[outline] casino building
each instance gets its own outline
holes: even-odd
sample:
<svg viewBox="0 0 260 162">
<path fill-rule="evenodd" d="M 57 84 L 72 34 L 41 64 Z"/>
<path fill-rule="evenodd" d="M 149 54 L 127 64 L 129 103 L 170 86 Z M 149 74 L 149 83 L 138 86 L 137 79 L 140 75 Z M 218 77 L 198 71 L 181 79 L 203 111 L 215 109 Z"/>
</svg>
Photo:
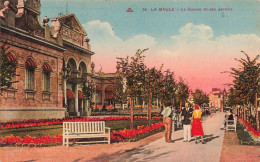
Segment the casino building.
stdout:
<svg viewBox="0 0 260 162">
<path fill-rule="evenodd" d="M 93 101 L 97 104 L 103 105 L 107 102 L 111 102 L 112 96 L 112 84 L 116 74 L 106 74 L 101 71 L 95 72 L 95 64 L 91 62 L 91 58 L 94 54 L 89 43 L 90 39 L 86 38 L 87 34 L 74 14 L 69 14 L 50 19 L 45 17 L 40 23 L 40 0 L 8 0 L 10 1 L 0 0 L 0 46 L 8 47 L 11 52 L 8 58 L 18 63 L 18 67 L 16 71 L 16 75 L 13 76 L 13 80 L 19 81 L 6 91 L 0 97 L 0 121 L 7 121 L 31 119 L 60 118 L 66 116 L 85 116 L 90 114 L 90 102 L 84 98 L 82 92 L 83 84 L 94 83 L 95 93 Z M 48 24 L 49 20 L 51 23 L 50 27 Z"/>
</svg>

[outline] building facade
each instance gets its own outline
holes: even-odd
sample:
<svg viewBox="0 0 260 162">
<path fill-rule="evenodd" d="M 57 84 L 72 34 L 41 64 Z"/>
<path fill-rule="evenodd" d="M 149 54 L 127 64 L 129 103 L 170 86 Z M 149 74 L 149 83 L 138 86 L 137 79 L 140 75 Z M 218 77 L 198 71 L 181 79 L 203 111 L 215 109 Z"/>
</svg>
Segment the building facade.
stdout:
<svg viewBox="0 0 260 162">
<path fill-rule="evenodd" d="M 60 118 L 65 117 L 65 115 L 76 116 L 88 115 L 90 112 L 90 103 L 84 97 L 82 93 L 83 84 L 88 84 L 91 80 L 95 86 L 95 93 L 94 100 L 95 104 L 102 104 L 111 102 L 112 96 L 112 84 L 116 74 L 106 74 L 101 71 L 95 72 L 95 65 L 91 62 L 91 58 L 94 53 L 91 49 L 88 38 L 86 38 L 87 34 L 74 14 L 65 15 L 51 19 L 45 18 L 40 23 L 40 0 L 20 1 L 6 1 L 0 0 L 0 46 L 8 47 L 11 53 L 8 57 L 17 62 L 18 66 L 13 79 L 19 82 L 14 84 L 0 96 L 0 121 L 7 121 L 31 119 Z M 51 20 L 51 27 L 47 24 Z"/>
<path fill-rule="evenodd" d="M 224 93 L 225 92 L 223 92 L 218 88 L 212 88 L 212 90 L 209 95 L 209 105 L 210 107 L 214 107 L 220 109 L 222 109 L 224 104 L 224 99 L 226 102 L 227 96 L 225 100 Z"/>
</svg>

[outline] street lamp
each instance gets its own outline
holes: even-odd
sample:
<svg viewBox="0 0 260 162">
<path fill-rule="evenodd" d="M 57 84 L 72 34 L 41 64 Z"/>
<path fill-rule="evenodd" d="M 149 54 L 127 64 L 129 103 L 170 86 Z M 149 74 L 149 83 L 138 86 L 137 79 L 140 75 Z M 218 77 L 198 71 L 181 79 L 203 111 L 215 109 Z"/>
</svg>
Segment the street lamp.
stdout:
<svg viewBox="0 0 260 162">
<path fill-rule="evenodd" d="M 97 103 L 96 105 L 97 98 L 97 91 L 96 87 L 97 89 L 97 85 L 98 84 L 94 83 L 95 91 L 94 97 L 95 101 L 95 110 L 96 108 Z"/>
</svg>

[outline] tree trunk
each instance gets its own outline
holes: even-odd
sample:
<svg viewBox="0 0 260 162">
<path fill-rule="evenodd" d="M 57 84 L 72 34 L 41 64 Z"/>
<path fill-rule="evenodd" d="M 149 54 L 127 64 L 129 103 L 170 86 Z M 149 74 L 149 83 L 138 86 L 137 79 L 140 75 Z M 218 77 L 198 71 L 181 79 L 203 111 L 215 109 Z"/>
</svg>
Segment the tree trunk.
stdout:
<svg viewBox="0 0 260 162">
<path fill-rule="evenodd" d="M 256 116 L 256 121 L 257 127 L 257 131 L 259 131 L 259 122 L 258 111 L 257 98 L 257 92 L 255 95 L 255 110 L 256 114 L 255 112 Z"/>
<path fill-rule="evenodd" d="M 141 108 L 142 106 L 142 111 L 141 111 L 143 114 L 143 110 L 145 107 L 145 101 L 143 101 L 142 105 Z"/>
<path fill-rule="evenodd" d="M 130 106 L 130 121 L 131 119 L 130 124 L 130 128 L 132 131 L 133 127 L 133 118 L 134 120 L 133 115 L 133 105 L 131 97 L 129 98 Z"/>
<path fill-rule="evenodd" d="M 149 120 L 148 118 L 149 122 L 149 127 L 151 124 L 151 107 L 152 97 L 152 93 L 150 89 L 149 96 L 149 107 L 148 111 L 149 117 L 148 115 Z"/>
<path fill-rule="evenodd" d="M 249 122 L 250 123 L 251 118 L 250 120 L 251 110 L 251 103 L 249 101 L 248 109 L 247 118 L 247 122 Z"/>
<path fill-rule="evenodd" d="M 246 107 L 245 109 L 245 104 L 243 104 L 243 112 L 244 110 L 243 120 L 246 120 L 246 109 L 245 111 Z"/>
<path fill-rule="evenodd" d="M 179 111 L 181 112 L 182 101 L 180 101 L 180 110 Z"/>
</svg>

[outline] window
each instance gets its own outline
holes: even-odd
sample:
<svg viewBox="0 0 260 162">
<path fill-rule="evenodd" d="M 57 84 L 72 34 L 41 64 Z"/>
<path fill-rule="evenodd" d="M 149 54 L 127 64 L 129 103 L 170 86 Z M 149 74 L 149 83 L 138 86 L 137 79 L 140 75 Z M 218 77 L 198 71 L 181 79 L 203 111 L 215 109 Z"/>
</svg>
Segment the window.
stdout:
<svg viewBox="0 0 260 162">
<path fill-rule="evenodd" d="M 52 70 L 51 66 L 46 62 L 45 62 L 42 67 L 43 73 L 43 91 L 48 92 L 50 91 L 50 74 Z"/>
<path fill-rule="evenodd" d="M 32 58 L 28 58 L 25 63 L 26 71 L 26 89 L 25 91 L 26 95 L 26 99 L 35 99 L 35 95 L 36 91 L 34 91 L 35 87 L 35 68 L 37 67 L 36 64 Z"/>
<path fill-rule="evenodd" d="M 36 65 L 34 61 L 30 58 L 29 57 L 25 63 L 26 71 L 26 89 L 29 90 L 34 90 L 34 82 L 35 78 L 34 76 Z"/>
<path fill-rule="evenodd" d="M 43 76 L 43 86 L 42 99 L 45 100 L 49 100 L 50 102 L 51 98 L 50 86 L 51 80 L 50 82 L 51 77 L 51 73 L 52 69 L 50 65 L 46 62 L 45 62 L 42 67 L 43 73 L 42 72 Z"/>
<path fill-rule="evenodd" d="M 34 90 L 34 70 L 35 72 L 34 68 L 27 68 L 26 71 L 26 89 L 29 90 Z"/>
<path fill-rule="evenodd" d="M 50 72 L 43 72 L 43 91 L 49 92 L 50 90 Z"/>
</svg>

